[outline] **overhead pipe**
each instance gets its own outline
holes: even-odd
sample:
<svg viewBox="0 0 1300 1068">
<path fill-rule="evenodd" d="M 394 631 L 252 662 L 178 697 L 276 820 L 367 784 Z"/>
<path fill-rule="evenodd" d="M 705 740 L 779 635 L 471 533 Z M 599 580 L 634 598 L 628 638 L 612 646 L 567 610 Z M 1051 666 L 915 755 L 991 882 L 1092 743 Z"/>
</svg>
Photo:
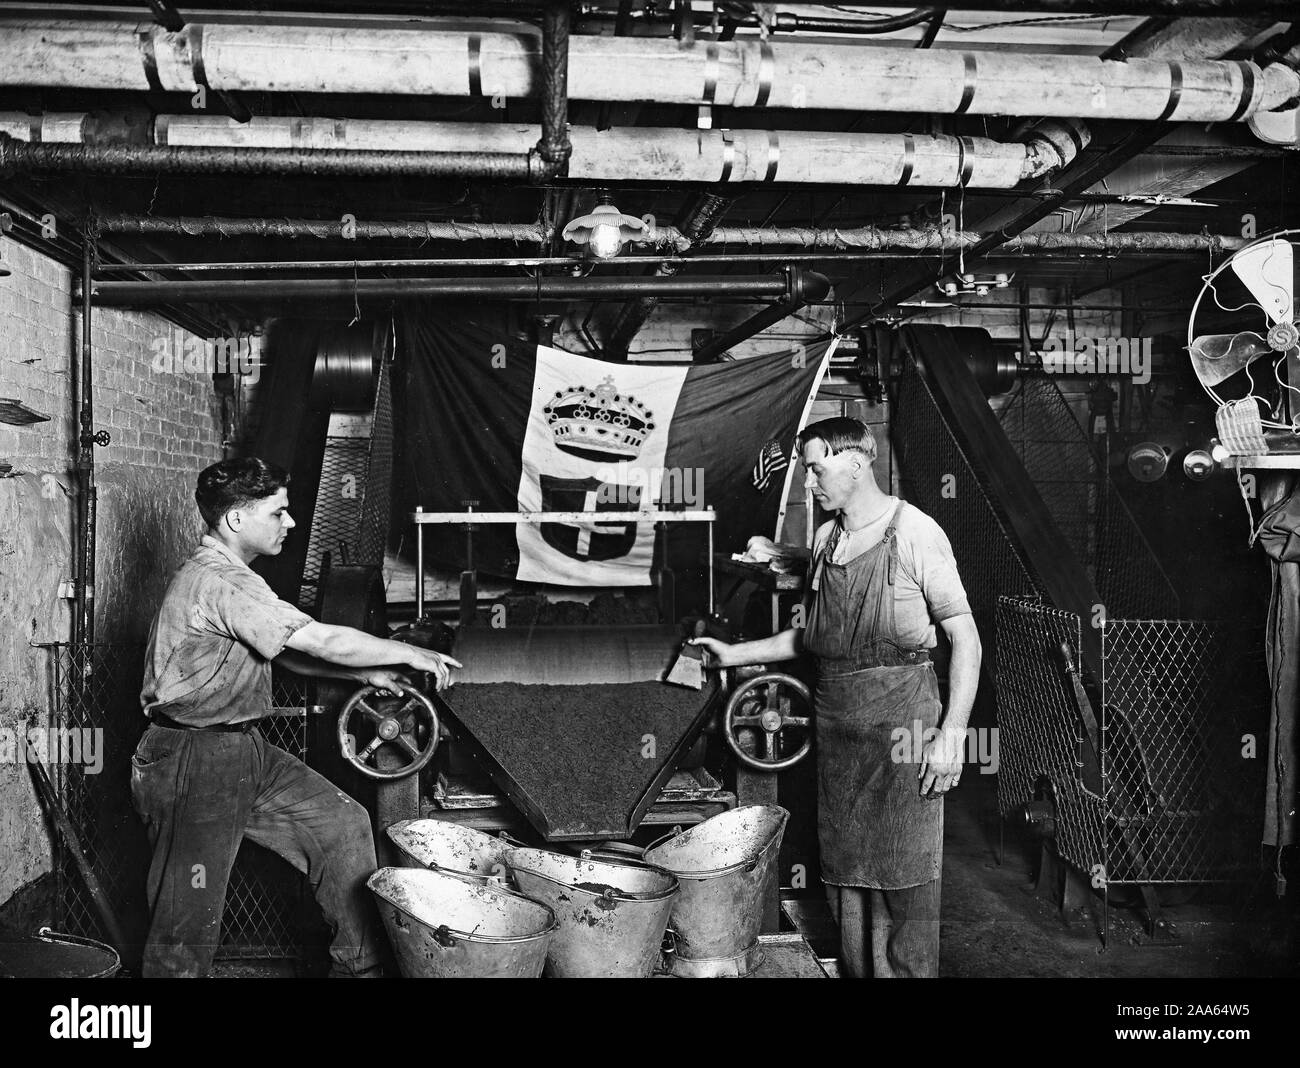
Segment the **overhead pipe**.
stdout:
<svg viewBox="0 0 1300 1068">
<path fill-rule="evenodd" d="M 657 226 L 652 235 L 628 243 L 665 249 L 674 254 L 697 246 L 742 245 L 755 250 L 802 250 L 898 252 L 929 254 L 967 250 L 987 241 L 991 234 L 933 228 L 921 229 L 762 227 L 716 226 L 706 234 L 692 237 L 673 226 Z M 1103 233 L 1027 232 L 1005 240 L 998 254 L 1053 252 L 1105 255 L 1144 253 L 1221 252 L 1238 250 L 1248 242 L 1238 235 L 1190 234 L 1163 232 L 1128 231 Z M 277 218 L 239 219 L 235 218 L 110 215 L 96 219 L 100 234 L 164 235 L 225 238 L 251 236 L 290 240 L 300 238 L 339 239 L 341 227 L 337 220 L 326 221 Z M 552 231 L 537 223 L 425 222 L 400 221 L 368 222 L 356 222 L 356 240 L 473 242 L 500 241 L 540 244 L 548 240 Z M 569 257 L 510 259 L 513 265 L 561 264 L 579 262 Z M 627 256 L 610 261 L 617 263 L 646 262 L 647 256 Z M 348 260 L 319 265 L 351 268 L 360 261 Z M 401 266 L 402 260 L 375 262 L 373 266 Z M 446 261 L 457 267 L 471 261 Z M 243 263 L 243 270 L 261 266 Z"/>
<path fill-rule="evenodd" d="M 543 13 L 542 86 L 542 134 L 534 150 L 542 163 L 536 168 L 538 180 L 548 180 L 563 175 L 572 151 L 568 130 L 568 67 L 570 12 L 568 0 L 550 0 Z"/>
<path fill-rule="evenodd" d="M 870 227 L 846 229 L 818 229 L 794 227 L 718 227 L 702 244 L 744 245 L 755 248 L 906 250 L 921 254 L 970 250 L 989 240 L 992 234 L 941 229 L 913 229 L 887 230 Z M 1100 255 L 1137 252 L 1221 252 L 1245 247 L 1247 240 L 1237 235 L 1190 234 L 1140 231 L 1107 233 L 1025 232 L 1004 241 L 998 251 L 1016 252 L 1065 251 Z"/>
<path fill-rule="evenodd" d="M 1004 15 L 1011 13 L 1037 14 L 1047 12 L 1081 15 L 1153 15 L 1234 17 L 1244 13 L 1270 15 L 1288 21 L 1295 16 L 1294 0 L 999 0 L 995 10 Z M 987 11 L 991 9 L 988 0 L 945 0 L 943 6 L 953 11 Z M 911 0 L 873 0 L 873 7 L 896 8 L 912 8 Z"/>
<path fill-rule="evenodd" d="M 1280 108 L 1300 93 L 1300 75 L 1285 64 L 1211 60 L 1104 60 L 1090 56 L 898 48 L 878 45 L 753 40 L 701 41 L 683 49 L 675 39 L 579 36 L 569 41 L 568 95 L 583 100 L 753 107 L 1207 122 L 1239 121 Z M 541 89 L 539 43 L 532 33 L 485 33 L 417 28 L 190 24 L 176 32 L 126 21 L 112 22 L 13 18 L 0 21 L 0 86 L 196 92 L 201 88 L 261 92 L 528 97 Z M 544 24 L 559 42 L 560 4 Z"/>
<path fill-rule="evenodd" d="M 417 152 L 215 148 L 31 143 L 0 135 L 0 176 L 29 171 L 69 171 L 87 174 L 136 176 L 229 174 L 270 177 L 372 177 L 403 176 L 426 177 L 474 177 L 502 181 L 530 181 L 536 171 L 529 155 L 486 154 L 478 152 Z"/>
<path fill-rule="evenodd" d="M 538 127 L 524 124 L 467 124 L 390 120 L 259 117 L 241 125 L 224 116 L 163 115 L 151 120 L 101 113 L 58 113 L 40 116 L 0 112 L 0 132 L 30 145 L 30 149 L 0 139 L 0 167 L 87 170 L 150 174 L 159 169 L 175 173 L 349 174 L 349 159 L 356 159 L 356 174 L 431 173 L 473 174 L 483 159 L 505 161 L 509 169 L 496 177 L 516 177 Z M 1031 127 L 1016 141 L 1004 143 L 985 138 L 914 134 L 657 128 L 572 129 L 567 176 L 574 179 L 605 182 L 630 179 L 723 184 L 761 182 L 1009 189 L 1069 164 L 1090 141 L 1088 129 L 1078 120 L 1046 120 Z M 85 152 L 62 152 L 69 142 L 80 144 Z"/>
<path fill-rule="evenodd" d="M 825 277 L 811 272 L 802 272 L 796 268 L 785 268 L 790 281 L 791 293 L 786 299 L 763 310 L 726 333 L 701 347 L 693 353 L 693 361 L 701 363 L 714 362 L 732 348 L 772 325 L 788 317 L 810 302 L 823 300 L 830 293 L 830 282 Z"/>
<path fill-rule="evenodd" d="M 898 16 L 852 19 L 842 19 L 806 16 L 777 11 L 769 25 L 777 31 L 874 35 L 893 33 L 926 22 L 931 22 L 943 13 L 943 7 L 922 7 Z M 752 16 L 748 19 L 738 20 L 740 25 L 759 25 L 758 16 Z"/>
<path fill-rule="evenodd" d="M 1051 12 L 1066 12 L 1080 15 L 1189 16 L 1228 18 L 1247 13 L 1270 16 L 1283 21 L 1294 16 L 1294 6 L 1287 0 L 1151 0 L 1005 0 L 995 5 L 979 0 L 960 0 L 932 10 L 971 10 L 985 12 L 996 10 L 1005 15 L 1017 11 L 1032 14 Z M 807 23 L 821 21 L 778 12 L 769 25 L 777 29 L 797 30 L 814 28 Z M 908 0 L 883 0 L 870 4 L 872 8 L 910 8 L 914 5 Z M 671 22 L 670 15 L 647 11 L 639 14 L 644 21 Z M 587 5 L 583 14 L 589 18 L 607 16 L 598 5 Z M 711 12 L 697 11 L 694 20 L 697 25 L 709 25 L 712 20 Z M 743 26 L 757 26 L 757 17 L 751 16 L 732 20 Z M 858 23 L 869 27 L 884 19 L 868 17 L 865 11 Z M 895 18 L 911 20 L 921 9 Z M 895 32 L 907 26 L 897 26 L 880 32 Z M 820 28 L 818 32 L 840 32 Z M 918 17 L 911 24 L 921 21 Z"/>
<path fill-rule="evenodd" d="M 233 151 L 184 145 L 97 143 L 118 140 L 92 121 L 96 143 L 85 143 L 86 119 L 78 123 L 55 121 L 55 141 L 38 140 L 45 131 L 29 127 L 26 144 L 13 140 L 13 129 L 0 134 L 0 175 L 27 170 L 77 171 L 82 173 L 136 175 L 229 173 L 265 176 L 374 176 L 475 177 L 505 181 L 549 181 L 564 174 L 572 151 L 567 128 L 567 94 L 569 7 L 563 0 L 550 0 L 544 12 L 541 58 L 542 129 L 536 144 L 495 151 L 454 149 L 407 152 L 377 150 L 364 152 L 259 150 Z M 174 32 L 161 27 L 139 32 L 142 49 L 151 33 L 164 33 L 186 42 L 195 92 L 204 89 L 228 95 L 228 88 L 212 84 L 205 73 L 203 53 L 204 25 L 191 23 Z M 0 56 L 5 52 L 3 20 L 0 20 Z M 158 89 L 157 70 L 151 69 L 150 88 Z M 5 84 L 4 61 L 0 58 L 0 84 Z M 81 144 L 64 143 L 61 134 Z"/>
<path fill-rule="evenodd" d="M 680 251 L 687 252 L 710 234 L 736 199 L 704 192 L 694 199 L 679 221 L 679 234 L 689 245 Z M 605 347 L 606 355 L 625 357 L 632 342 L 660 299 L 653 296 L 639 296 L 628 299 L 619 310 Z M 662 278 L 675 275 L 687 261 L 661 261 L 656 268 L 655 275 Z"/>
<path fill-rule="evenodd" d="M 276 218 L 230 218 L 211 216 L 169 217 L 125 214 L 100 216 L 96 222 L 102 234 L 169 235 L 203 238 L 227 238 L 256 237 L 288 240 L 301 238 L 338 239 L 341 234 L 341 221 Z M 408 241 L 506 241 L 536 245 L 548 239 L 551 232 L 539 223 L 498 223 L 474 221 L 379 221 L 357 220 L 351 238 L 360 241 L 374 240 L 387 242 Z"/>
<path fill-rule="evenodd" d="M 193 281 L 91 281 L 92 302 L 102 306 L 150 306 L 162 303 L 283 300 L 438 299 L 480 298 L 510 301 L 608 299 L 633 295 L 676 296 L 722 295 L 791 302 L 821 299 L 829 289 L 829 282 L 818 273 L 790 267 L 781 274 L 753 277 L 686 277 L 418 278 L 340 279 L 318 278 L 274 279 L 220 279 Z"/>
</svg>

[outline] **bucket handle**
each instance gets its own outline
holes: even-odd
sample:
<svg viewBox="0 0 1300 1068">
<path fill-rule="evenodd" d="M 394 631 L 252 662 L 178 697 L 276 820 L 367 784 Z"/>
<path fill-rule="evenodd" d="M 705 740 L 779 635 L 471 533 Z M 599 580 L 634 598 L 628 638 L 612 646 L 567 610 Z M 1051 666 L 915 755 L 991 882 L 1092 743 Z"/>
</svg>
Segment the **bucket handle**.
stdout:
<svg viewBox="0 0 1300 1068">
<path fill-rule="evenodd" d="M 102 950 L 113 948 L 97 940 L 69 933 L 56 931 L 48 926 L 41 926 L 36 935 L 43 939 L 58 941 L 74 945 Z"/>
<path fill-rule="evenodd" d="M 677 954 L 677 934 L 670 925 L 665 930 L 661 941 L 659 957 L 655 969 L 656 974 L 666 975 L 671 974 L 671 958 Z"/>
<path fill-rule="evenodd" d="M 598 849 L 584 848 L 579 851 L 579 859 L 584 860 L 605 858 L 625 861 L 629 857 L 642 859 L 646 850 L 628 843 L 606 843 Z"/>
<path fill-rule="evenodd" d="M 668 833 L 646 846 L 642 852 L 642 855 L 662 845 L 683 833 L 683 826 L 679 824 L 674 826 Z"/>
<path fill-rule="evenodd" d="M 452 948 L 458 944 L 458 940 L 451 933 L 446 924 L 442 924 L 432 930 L 431 936 L 435 942 L 444 948 Z"/>
<path fill-rule="evenodd" d="M 435 861 L 430 860 L 422 862 L 426 869 L 471 885 L 481 885 L 485 881 L 505 886 L 506 879 L 505 875 L 490 874 L 480 877 L 448 867 L 441 866 Z"/>
</svg>

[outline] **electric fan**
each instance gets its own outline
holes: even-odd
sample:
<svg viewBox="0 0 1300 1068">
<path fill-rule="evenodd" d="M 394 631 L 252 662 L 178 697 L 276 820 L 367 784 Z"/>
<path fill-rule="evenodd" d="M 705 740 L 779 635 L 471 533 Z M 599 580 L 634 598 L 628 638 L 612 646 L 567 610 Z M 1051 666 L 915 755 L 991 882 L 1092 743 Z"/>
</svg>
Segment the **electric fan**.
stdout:
<svg viewBox="0 0 1300 1068">
<path fill-rule="evenodd" d="M 1202 386 L 1218 406 L 1216 421 L 1222 446 L 1229 455 L 1252 456 L 1287 453 L 1300 457 L 1300 343 L 1300 330 L 1297 326 L 1297 269 L 1300 265 L 1295 246 L 1300 231 L 1290 230 L 1268 236 L 1243 248 L 1207 276 L 1192 309 L 1188 329 L 1188 349 L 1192 366 Z M 1231 332 L 1198 334 L 1198 324 L 1210 322 L 1217 328 L 1236 326 Z"/>
</svg>

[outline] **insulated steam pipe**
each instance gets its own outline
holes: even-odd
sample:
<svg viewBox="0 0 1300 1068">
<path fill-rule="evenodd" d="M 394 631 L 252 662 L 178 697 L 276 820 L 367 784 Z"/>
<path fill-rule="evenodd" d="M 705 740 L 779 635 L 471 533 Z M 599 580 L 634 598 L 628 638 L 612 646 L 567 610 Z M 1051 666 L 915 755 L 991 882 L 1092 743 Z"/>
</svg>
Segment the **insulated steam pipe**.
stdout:
<svg viewBox="0 0 1300 1068">
<path fill-rule="evenodd" d="M 665 38 L 577 36 L 569 41 L 568 95 L 581 100 L 746 107 L 1204 122 L 1237 121 L 1284 107 L 1300 90 L 1300 75 L 1284 63 L 1187 59 L 1108 60 L 1072 54 L 910 49 L 873 44 L 755 40 L 698 41 L 690 48 Z M 539 62 L 542 47 L 534 33 L 485 33 L 411 27 L 191 23 L 175 33 L 133 22 L 14 17 L 0 20 L 0 86 L 193 92 L 203 89 L 232 91 L 526 98 L 539 92 L 550 64 Z"/>
<path fill-rule="evenodd" d="M 246 173 L 349 173 L 347 159 L 355 155 L 358 173 L 473 174 L 482 159 L 510 161 L 499 178 L 520 177 L 527 173 L 519 160 L 527 156 L 539 132 L 535 125 L 266 116 L 241 124 L 222 116 L 159 115 L 155 118 L 131 112 L 26 114 L 0 111 L 0 132 L 34 145 L 78 144 L 113 150 L 113 154 L 29 154 L 0 145 L 0 171 L 8 154 L 14 167 L 57 169 L 133 168 L 131 173 L 150 173 L 154 165 L 172 171 L 205 173 L 226 169 Z M 571 129 L 567 177 L 590 181 L 635 179 L 728 184 L 754 182 L 988 188 L 1005 189 L 1069 164 L 1090 141 L 1089 130 L 1079 121 L 1042 120 L 1015 141 L 933 134 L 779 130 L 689 130 L 669 128 Z M 232 150 L 258 154 L 243 161 Z M 168 155 L 163 146 L 187 152 Z"/>
</svg>

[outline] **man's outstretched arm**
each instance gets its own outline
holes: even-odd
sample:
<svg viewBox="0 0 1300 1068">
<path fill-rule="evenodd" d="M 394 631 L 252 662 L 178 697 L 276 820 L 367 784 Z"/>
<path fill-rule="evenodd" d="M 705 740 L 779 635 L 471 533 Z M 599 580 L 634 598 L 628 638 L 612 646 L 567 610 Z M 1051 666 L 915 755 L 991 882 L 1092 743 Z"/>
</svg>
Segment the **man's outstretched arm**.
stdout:
<svg viewBox="0 0 1300 1068">
<path fill-rule="evenodd" d="M 406 665 L 416 670 L 431 672 L 436 677 L 438 690 L 442 690 L 451 684 L 450 669 L 463 666 L 458 661 L 448 656 L 404 643 L 378 637 L 354 628 L 312 621 L 292 633 L 287 643 L 288 650 L 318 661 L 323 661 L 333 668 L 378 668 Z M 368 672 L 336 676 L 364 681 Z"/>
</svg>

